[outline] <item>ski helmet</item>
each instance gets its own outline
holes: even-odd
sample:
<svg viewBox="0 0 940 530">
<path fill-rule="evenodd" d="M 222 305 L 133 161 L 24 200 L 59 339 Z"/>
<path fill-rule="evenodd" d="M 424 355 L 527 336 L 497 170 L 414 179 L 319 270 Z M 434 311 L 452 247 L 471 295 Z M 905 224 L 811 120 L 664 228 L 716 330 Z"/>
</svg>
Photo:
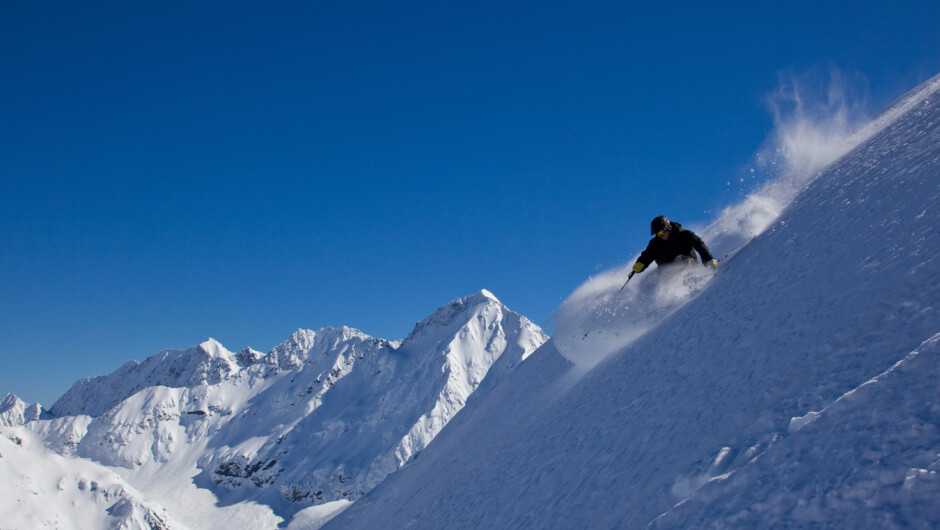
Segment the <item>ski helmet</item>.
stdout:
<svg viewBox="0 0 940 530">
<path fill-rule="evenodd" d="M 652 220 L 651 225 L 651 235 L 656 235 L 658 232 L 663 231 L 668 229 L 670 225 L 670 222 L 668 218 L 664 216 L 658 216 Z"/>
</svg>

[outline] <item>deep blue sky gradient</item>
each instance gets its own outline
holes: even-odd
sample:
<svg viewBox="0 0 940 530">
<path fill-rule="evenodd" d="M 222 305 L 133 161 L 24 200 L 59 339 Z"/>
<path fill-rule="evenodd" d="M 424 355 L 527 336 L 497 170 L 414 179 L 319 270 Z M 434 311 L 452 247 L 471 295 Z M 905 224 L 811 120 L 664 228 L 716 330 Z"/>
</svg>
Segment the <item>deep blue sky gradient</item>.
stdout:
<svg viewBox="0 0 940 530">
<path fill-rule="evenodd" d="M 111 372 L 127 360 L 144 358 L 166 347 L 185 348 L 212 336 L 234 351 L 247 346 L 266 351 L 300 328 L 348 325 L 380 338 L 399 339 L 438 306 L 484 288 L 539 324 L 546 324 L 554 308 L 591 274 L 630 259 L 646 244 L 649 219 L 661 213 L 687 224 L 704 224 L 761 180 L 747 171 L 774 124 L 764 103 L 785 71 L 809 77 L 837 66 L 865 96 L 871 113 L 940 71 L 940 6 L 934 1 L 903 2 L 688 3 L 578 2 L 282 2 L 277 3 L 193 2 L 6 2 L 0 3 L 0 369 L 0 390 L 48 406 L 78 378 Z"/>
</svg>

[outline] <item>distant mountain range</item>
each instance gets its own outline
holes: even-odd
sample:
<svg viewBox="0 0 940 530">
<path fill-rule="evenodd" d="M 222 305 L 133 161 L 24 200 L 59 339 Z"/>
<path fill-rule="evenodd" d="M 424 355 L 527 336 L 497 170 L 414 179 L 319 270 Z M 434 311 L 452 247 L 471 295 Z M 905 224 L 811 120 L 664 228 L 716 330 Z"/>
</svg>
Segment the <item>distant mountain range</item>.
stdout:
<svg viewBox="0 0 940 530">
<path fill-rule="evenodd" d="M 511 372 L 549 338 L 536 324 L 513 312 L 485 290 L 443 306 L 415 327 L 406 339 L 393 342 L 374 338 L 350 327 L 300 330 L 266 354 L 249 349 L 234 353 L 212 339 L 186 350 L 163 350 L 142 362 L 130 361 L 111 374 L 80 380 L 44 413 L 8 394 L 1 408 L 3 425 L 19 427 L 20 438 L 35 437 L 38 445 L 64 456 L 88 459 L 114 469 L 138 489 L 153 495 L 154 503 L 177 507 L 183 502 L 174 496 L 197 485 L 212 492 L 220 504 L 254 506 L 268 518 L 287 517 L 308 506 L 359 498 L 420 453 L 465 404 L 486 378 L 490 386 Z"/>
</svg>

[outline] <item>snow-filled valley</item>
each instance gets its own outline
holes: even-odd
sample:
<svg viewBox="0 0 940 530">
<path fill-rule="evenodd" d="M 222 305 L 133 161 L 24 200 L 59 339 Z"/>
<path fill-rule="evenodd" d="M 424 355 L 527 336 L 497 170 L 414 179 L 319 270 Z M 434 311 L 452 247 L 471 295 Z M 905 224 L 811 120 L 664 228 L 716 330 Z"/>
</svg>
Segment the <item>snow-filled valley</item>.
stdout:
<svg viewBox="0 0 940 530">
<path fill-rule="evenodd" d="M 721 260 L 716 274 L 700 266 L 652 268 L 625 283 L 630 264 L 591 277 L 556 310 L 553 338 L 484 290 L 439 308 L 402 341 L 376 339 L 352 328 L 301 330 L 267 353 L 247 349 L 234 353 L 212 339 L 187 350 L 167 350 L 120 367 L 113 374 L 81 380 L 46 411 L 8 395 L 0 405 L 0 528 L 380 528 L 759 528 L 772 527 L 924 528 L 940 526 L 940 215 L 940 83 L 940 76 L 914 90 L 837 146 L 823 163 L 801 165 L 725 211 L 710 227 L 694 227 Z"/>
</svg>

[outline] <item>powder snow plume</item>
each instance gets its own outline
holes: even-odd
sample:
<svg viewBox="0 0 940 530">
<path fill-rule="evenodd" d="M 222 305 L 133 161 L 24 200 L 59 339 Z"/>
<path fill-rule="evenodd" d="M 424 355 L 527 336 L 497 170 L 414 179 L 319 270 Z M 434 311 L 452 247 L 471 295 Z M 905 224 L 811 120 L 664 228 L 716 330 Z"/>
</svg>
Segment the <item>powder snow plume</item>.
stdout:
<svg viewBox="0 0 940 530">
<path fill-rule="evenodd" d="M 702 235 L 716 259 L 735 251 L 768 229 L 797 193 L 816 178 L 820 171 L 884 128 L 921 99 L 916 96 L 889 108 L 871 121 L 863 117 L 864 98 L 846 80 L 846 76 L 834 68 L 825 74 L 813 73 L 800 76 L 781 73 L 779 87 L 765 100 L 774 120 L 774 129 L 755 158 L 756 169 L 766 177 L 765 184 L 738 203 L 728 207 L 707 227 L 687 227 Z M 608 270 L 590 278 L 570 295 L 554 313 L 555 331 L 553 338 L 559 352 L 582 369 L 589 369 L 612 353 L 622 349 L 653 328 L 705 288 L 713 273 L 701 266 L 654 267 L 633 277 L 627 286 L 623 287 L 636 256 L 626 264 Z M 936 79 L 923 87 L 921 94 L 930 93 L 940 81 Z"/>
</svg>

